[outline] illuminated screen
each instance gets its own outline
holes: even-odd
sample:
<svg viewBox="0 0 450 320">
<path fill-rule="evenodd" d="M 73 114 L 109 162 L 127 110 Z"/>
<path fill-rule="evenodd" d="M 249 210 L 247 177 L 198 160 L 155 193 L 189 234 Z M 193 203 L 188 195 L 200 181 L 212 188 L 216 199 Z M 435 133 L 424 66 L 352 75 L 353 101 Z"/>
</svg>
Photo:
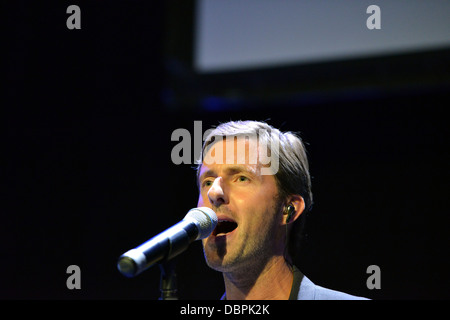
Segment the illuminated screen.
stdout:
<svg viewBox="0 0 450 320">
<path fill-rule="evenodd" d="M 198 0 L 196 8 L 194 67 L 200 73 L 227 71 L 235 71 L 254 68 L 283 66 L 287 65 L 378 56 L 400 53 L 416 52 L 450 47 L 450 0 L 379 0 L 375 1 L 357 0 L 338 1 L 334 0 L 307 1 L 241 0 Z M 369 29 L 366 21 L 373 22 L 375 11 L 367 12 L 368 7 L 375 3 L 380 9 L 378 18 L 380 29 Z"/>
</svg>

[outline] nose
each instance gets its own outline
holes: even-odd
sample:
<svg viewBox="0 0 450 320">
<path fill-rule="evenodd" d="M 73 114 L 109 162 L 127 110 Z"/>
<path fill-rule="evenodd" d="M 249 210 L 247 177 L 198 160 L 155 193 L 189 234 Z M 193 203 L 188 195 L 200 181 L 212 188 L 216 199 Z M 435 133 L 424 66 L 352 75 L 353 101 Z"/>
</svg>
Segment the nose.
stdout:
<svg viewBox="0 0 450 320">
<path fill-rule="evenodd" d="M 207 194 L 208 197 L 210 202 L 213 206 L 218 207 L 228 201 L 226 196 L 224 192 L 224 189 L 222 177 L 217 177 L 214 181 Z"/>
</svg>

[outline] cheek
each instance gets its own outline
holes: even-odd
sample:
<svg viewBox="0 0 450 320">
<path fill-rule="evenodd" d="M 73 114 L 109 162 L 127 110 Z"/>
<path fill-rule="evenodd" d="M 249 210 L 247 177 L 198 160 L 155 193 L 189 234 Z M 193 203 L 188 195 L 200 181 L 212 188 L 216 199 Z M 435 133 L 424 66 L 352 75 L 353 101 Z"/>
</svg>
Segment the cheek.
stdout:
<svg viewBox="0 0 450 320">
<path fill-rule="evenodd" d="M 208 197 L 206 193 L 205 194 L 201 194 L 200 192 L 198 199 L 197 207 L 208 206 L 210 206 L 211 205 Z"/>
<path fill-rule="evenodd" d="M 256 232 L 262 232 L 264 229 L 267 233 L 268 230 L 272 230 L 277 224 L 278 217 L 275 203 L 271 201 L 260 201 L 256 208 L 254 206 L 254 211 L 249 218 L 249 222 L 253 225 Z"/>
<path fill-rule="evenodd" d="M 197 207 L 201 207 L 204 206 L 204 203 L 202 195 L 200 193 L 198 200 Z"/>
<path fill-rule="evenodd" d="M 274 217 L 275 213 L 272 207 L 268 204 L 261 201 L 256 205 L 248 207 L 246 211 L 248 215 L 245 220 L 246 229 L 253 234 L 262 233 L 266 233 L 265 231 L 271 228 L 274 222 Z"/>
</svg>

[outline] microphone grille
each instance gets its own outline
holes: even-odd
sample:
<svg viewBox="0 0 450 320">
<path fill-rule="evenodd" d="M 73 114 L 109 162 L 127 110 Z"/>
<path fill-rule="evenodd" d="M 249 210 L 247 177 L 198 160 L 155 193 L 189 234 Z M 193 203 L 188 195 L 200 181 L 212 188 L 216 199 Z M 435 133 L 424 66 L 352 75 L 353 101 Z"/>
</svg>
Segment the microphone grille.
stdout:
<svg viewBox="0 0 450 320">
<path fill-rule="evenodd" d="M 188 219 L 193 220 L 199 229 L 199 234 L 198 239 L 203 239 L 209 236 L 213 231 L 218 223 L 218 219 L 215 212 L 211 209 L 206 207 L 200 207 L 198 208 L 194 208 L 189 211 L 183 220 Z"/>
</svg>

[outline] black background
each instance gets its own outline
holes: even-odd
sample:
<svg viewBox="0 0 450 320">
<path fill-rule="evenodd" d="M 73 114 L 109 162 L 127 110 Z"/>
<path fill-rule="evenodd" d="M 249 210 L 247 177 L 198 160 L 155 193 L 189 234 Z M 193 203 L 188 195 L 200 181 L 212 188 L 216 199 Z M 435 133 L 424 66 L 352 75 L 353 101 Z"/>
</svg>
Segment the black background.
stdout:
<svg viewBox="0 0 450 320">
<path fill-rule="evenodd" d="M 14 1 L 3 7 L 6 38 L 2 46 L 4 54 L 2 121 L 4 142 L 2 150 L 2 193 L 0 297 L 4 299 L 156 299 L 159 295 L 159 269 L 155 267 L 132 279 L 125 278 L 115 269 L 118 256 L 180 220 L 198 202 L 193 165 L 173 165 L 170 152 L 177 142 L 171 141 L 171 133 L 179 127 L 194 133 L 194 120 L 202 120 L 203 130 L 224 121 L 244 119 L 265 120 L 281 130 L 299 131 L 307 145 L 313 179 L 314 208 L 307 223 L 308 238 L 302 249 L 301 270 L 318 285 L 375 299 L 449 299 L 448 222 L 448 107 L 450 103 L 449 53 L 445 50 L 362 60 L 207 76 L 196 75 L 190 68 L 192 40 L 193 2 L 132 1 L 80 2 L 82 30 L 68 30 L 66 8 L 72 3 L 61 1 L 45 5 L 40 2 Z M 180 299 L 217 299 L 224 293 L 221 275 L 206 266 L 199 241 L 176 259 Z M 67 267 L 73 264 L 81 267 L 81 291 L 66 288 Z M 368 265 L 378 265 L 381 269 L 381 290 L 369 290 L 366 286 Z M 239 95 L 226 95 L 230 88 L 239 88 Z"/>
</svg>

